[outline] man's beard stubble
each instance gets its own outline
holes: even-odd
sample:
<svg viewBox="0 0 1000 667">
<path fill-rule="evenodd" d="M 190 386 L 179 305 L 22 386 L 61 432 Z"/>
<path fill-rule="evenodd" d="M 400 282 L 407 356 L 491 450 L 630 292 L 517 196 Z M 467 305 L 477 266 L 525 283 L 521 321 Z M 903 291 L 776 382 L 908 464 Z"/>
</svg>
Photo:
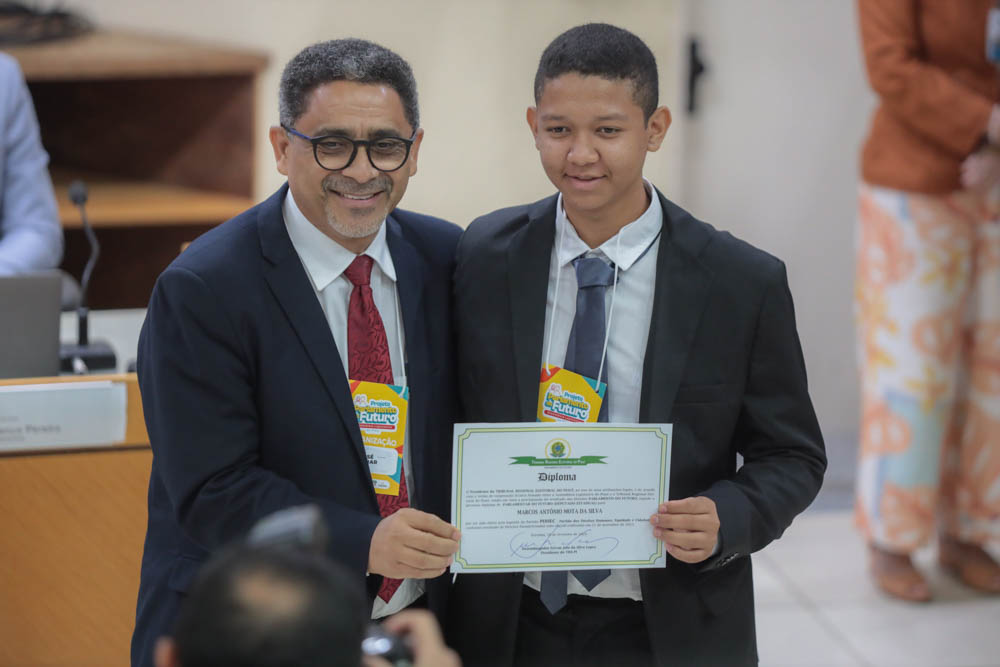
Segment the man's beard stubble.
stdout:
<svg viewBox="0 0 1000 667">
<path fill-rule="evenodd" d="M 376 211 L 359 211 L 354 219 L 344 220 L 338 220 L 329 206 L 324 207 L 328 224 L 336 233 L 345 238 L 364 238 L 376 234 L 388 213 L 388 208 L 380 213 Z M 380 172 L 376 178 L 363 185 L 358 183 L 352 179 L 342 177 L 338 174 L 331 174 L 324 179 L 324 188 L 328 198 L 337 195 L 330 191 L 353 196 L 365 196 L 379 192 L 383 194 L 387 202 L 391 199 L 393 183 L 387 174 Z M 369 215 L 374 216 L 368 220 Z"/>
</svg>

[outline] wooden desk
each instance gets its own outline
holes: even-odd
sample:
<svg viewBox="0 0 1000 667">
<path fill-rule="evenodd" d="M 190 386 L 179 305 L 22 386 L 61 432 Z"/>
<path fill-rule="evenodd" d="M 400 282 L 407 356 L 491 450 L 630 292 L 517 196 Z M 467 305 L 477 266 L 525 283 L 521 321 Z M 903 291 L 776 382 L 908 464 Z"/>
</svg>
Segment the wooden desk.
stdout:
<svg viewBox="0 0 1000 667">
<path fill-rule="evenodd" d="M 156 277 L 178 253 L 180 245 L 253 205 L 254 114 L 256 78 L 269 60 L 263 52 L 137 32 L 101 30 L 68 40 L 10 48 L 8 52 L 19 61 L 32 94 L 50 164 L 66 239 L 63 268 L 79 279 L 90 252 L 80 226 L 78 209 L 70 203 L 66 190 L 70 181 L 81 178 L 89 185 L 88 216 L 101 243 L 101 258 L 92 277 L 88 299 L 93 309 L 145 307 Z"/>
<path fill-rule="evenodd" d="M 125 440 L 115 443 L 96 444 L 93 449 L 10 453 L 0 456 L 0 665 L 22 667 L 111 667 L 128 665 L 146 517 L 146 498 L 151 458 L 135 374 L 3 380 L 0 385 L 106 380 L 126 383 L 128 402 Z"/>
</svg>

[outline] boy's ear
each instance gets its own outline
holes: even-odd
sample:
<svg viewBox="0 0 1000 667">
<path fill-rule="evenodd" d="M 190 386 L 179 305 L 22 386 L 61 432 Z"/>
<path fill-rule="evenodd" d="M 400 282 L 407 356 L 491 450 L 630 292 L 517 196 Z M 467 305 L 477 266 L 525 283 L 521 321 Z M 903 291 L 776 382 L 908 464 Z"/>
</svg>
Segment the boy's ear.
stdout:
<svg viewBox="0 0 1000 667">
<path fill-rule="evenodd" d="M 529 106 L 526 111 L 526 120 L 530 130 L 531 131 L 535 141 L 536 149 L 538 148 L 538 127 L 537 108 L 535 107 Z"/>
<path fill-rule="evenodd" d="M 654 111 L 647 122 L 647 150 L 651 152 L 657 151 L 660 147 L 664 139 L 666 133 L 672 121 L 672 117 L 669 109 L 665 106 L 661 106 Z"/>
</svg>

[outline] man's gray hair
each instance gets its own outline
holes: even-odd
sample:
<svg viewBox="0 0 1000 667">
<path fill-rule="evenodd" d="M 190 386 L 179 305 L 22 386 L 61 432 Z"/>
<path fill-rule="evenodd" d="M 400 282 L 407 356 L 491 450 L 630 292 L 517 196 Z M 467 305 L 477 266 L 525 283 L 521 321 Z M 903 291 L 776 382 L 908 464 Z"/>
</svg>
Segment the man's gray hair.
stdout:
<svg viewBox="0 0 1000 667">
<path fill-rule="evenodd" d="M 408 63 L 393 51 L 367 40 L 348 38 L 317 43 L 305 48 L 287 63 L 282 73 L 279 90 L 279 117 L 282 124 L 292 128 L 305 111 L 309 94 L 318 86 L 335 81 L 346 80 L 366 84 L 384 84 L 394 89 L 400 96 L 406 118 L 414 132 L 419 126 L 419 113 L 415 79 Z"/>
</svg>

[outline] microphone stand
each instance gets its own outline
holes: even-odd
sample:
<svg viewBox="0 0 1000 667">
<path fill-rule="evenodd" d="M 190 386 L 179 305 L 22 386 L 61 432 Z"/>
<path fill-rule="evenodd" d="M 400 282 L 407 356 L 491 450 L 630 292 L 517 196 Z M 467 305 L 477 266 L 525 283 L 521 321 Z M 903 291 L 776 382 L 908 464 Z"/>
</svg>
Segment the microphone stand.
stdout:
<svg viewBox="0 0 1000 667">
<path fill-rule="evenodd" d="M 88 198 L 87 188 L 81 180 L 70 183 L 69 194 L 72 203 L 79 207 L 83 229 L 91 249 L 91 253 L 82 275 L 80 301 L 77 311 L 78 319 L 78 339 L 76 344 L 61 344 L 60 349 L 61 371 L 83 374 L 97 370 L 114 370 L 117 365 L 116 353 L 106 341 L 89 341 L 89 309 L 87 305 L 87 294 L 90 278 L 100 253 L 100 247 L 96 236 L 88 220 L 85 209 L 85 204 Z"/>
</svg>

